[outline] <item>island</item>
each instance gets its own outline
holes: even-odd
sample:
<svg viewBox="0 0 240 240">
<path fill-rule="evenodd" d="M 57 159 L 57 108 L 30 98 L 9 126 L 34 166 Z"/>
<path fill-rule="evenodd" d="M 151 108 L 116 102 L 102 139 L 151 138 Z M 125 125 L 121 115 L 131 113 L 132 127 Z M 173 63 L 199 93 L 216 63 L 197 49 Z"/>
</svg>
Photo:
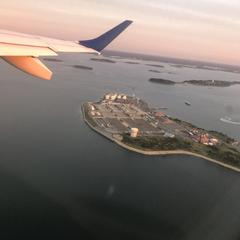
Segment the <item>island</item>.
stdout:
<svg viewBox="0 0 240 240">
<path fill-rule="evenodd" d="M 196 85 L 201 86 L 205 86 L 222 87 L 228 87 L 233 85 L 240 84 L 240 80 L 239 82 L 237 81 L 230 81 L 214 80 L 187 80 L 182 83 L 184 83 Z"/>
<path fill-rule="evenodd" d="M 146 64 L 146 66 L 148 66 L 160 68 L 164 68 L 164 66 L 163 65 L 153 64 Z"/>
<path fill-rule="evenodd" d="M 128 61 L 124 63 L 134 65 L 139 65 L 141 63 L 137 62 Z"/>
<path fill-rule="evenodd" d="M 153 83 L 161 84 L 170 85 L 175 85 L 176 83 L 175 81 L 159 78 L 150 78 L 149 81 Z"/>
<path fill-rule="evenodd" d="M 98 102 L 87 102 L 82 104 L 82 112 L 86 123 L 95 131 L 126 149 L 142 154 L 149 155 L 189 155 L 199 157 L 236 171 L 240 172 L 240 142 L 216 131 L 209 131 L 198 127 L 190 123 L 169 116 L 158 109 L 149 107 L 147 103 L 140 98 L 119 93 L 107 93 Z"/>
<path fill-rule="evenodd" d="M 158 70 L 154 70 L 150 69 L 149 72 L 158 73 L 162 73 L 162 72 Z"/>
<path fill-rule="evenodd" d="M 109 59 L 101 58 L 92 58 L 89 60 L 93 61 L 105 63 L 113 63 L 113 64 L 117 62 Z"/>
<path fill-rule="evenodd" d="M 217 87 L 231 87 L 229 86 L 240 84 L 240 81 L 232 81 L 214 80 L 186 80 L 181 82 L 177 82 L 170 80 L 159 78 L 150 78 L 149 81 L 153 83 L 164 84 L 170 85 L 181 84 L 188 84 L 200 86 Z"/>
<path fill-rule="evenodd" d="M 60 59 L 52 58 L 43 58 L 43 60 L 51 62 L 64 62 Z"/>
<path fill-rule="evenodd" d="M 93 70 L 93 68 L 91 67 L 80 65 L 71 65 L 71 67 L 78 69 L 89 70 Z"/>
</svg>

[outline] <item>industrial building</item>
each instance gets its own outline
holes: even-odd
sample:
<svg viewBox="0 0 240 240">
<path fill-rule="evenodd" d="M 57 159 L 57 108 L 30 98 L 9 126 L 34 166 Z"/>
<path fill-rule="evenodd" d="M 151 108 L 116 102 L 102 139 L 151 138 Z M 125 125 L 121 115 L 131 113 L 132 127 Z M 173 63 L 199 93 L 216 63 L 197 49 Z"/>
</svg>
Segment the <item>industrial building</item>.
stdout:
<svg viewBox="0 0 240 240">
<path fill-rule="evenodd" d="M 122 136 L 123 133 L 128 133 L 131 137 L 135 138 L 139 136 L 160 136 L 168 138 L 174 138 L 176 137 L 205 145 L 212 146 L 219 144 L 219 140 L 200 129 L 194 128 L 189 124 L 185 122 L 172 120 L 165 112 L 150 108 L 146 102 L 134 96 L 128 96 L 124 94 L 114 92 L 105 94 L 103 98 L 99 102 L 87 103 L 88 113 L 97 126 L 107 133 L 116 136 Z"/>
</svg>

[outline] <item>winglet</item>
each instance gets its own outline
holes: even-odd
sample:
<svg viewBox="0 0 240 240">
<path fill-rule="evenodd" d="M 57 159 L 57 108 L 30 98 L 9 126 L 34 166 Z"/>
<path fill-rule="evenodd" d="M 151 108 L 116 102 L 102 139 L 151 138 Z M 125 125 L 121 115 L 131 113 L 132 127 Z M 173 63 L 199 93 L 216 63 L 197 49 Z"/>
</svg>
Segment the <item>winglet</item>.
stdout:
<svg viewBox="0 0 240 240">
<path fill-rule="evenodd" d="M 79 45 L 80 44 L 86 47 L 91 48 L 99 52 L 100 52 L 107 46 L 117 37 L 131 24 L 133 23 L 133 21 L 127 20 L 120 24 L 102 35 L 95 39 L 79 41 Z"/>
</svg>

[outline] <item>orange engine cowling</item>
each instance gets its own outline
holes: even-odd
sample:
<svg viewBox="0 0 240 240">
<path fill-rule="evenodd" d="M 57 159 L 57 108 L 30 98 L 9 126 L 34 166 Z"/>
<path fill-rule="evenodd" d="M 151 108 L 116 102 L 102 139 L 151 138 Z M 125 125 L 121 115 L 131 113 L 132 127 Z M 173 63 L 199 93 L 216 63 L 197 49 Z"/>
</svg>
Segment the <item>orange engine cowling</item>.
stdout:
<svg viewBox="0 0 240 240">
<path fill-rule="evenodd" d="M 52 74 L 52 73 L 39 59 L 35 57 L 25 56 L 2 56 L 3 59 L 7 62 L 19 69 L 23 71 L 36 77 L 43 78 L 41 79 L 47 80 L 51 80 Z"/>
</svg>

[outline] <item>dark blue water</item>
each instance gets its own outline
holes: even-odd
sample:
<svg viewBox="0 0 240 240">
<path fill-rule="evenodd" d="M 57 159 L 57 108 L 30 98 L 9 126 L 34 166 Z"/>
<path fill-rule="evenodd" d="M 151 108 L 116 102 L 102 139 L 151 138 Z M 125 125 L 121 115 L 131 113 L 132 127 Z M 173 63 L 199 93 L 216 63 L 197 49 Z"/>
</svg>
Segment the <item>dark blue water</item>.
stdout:
<svg viewBox="0 0 240 240">
<path fill-rule="evenodd" d="M 90 130 L 83 122 L 80 107 L 82 102 L 99 99 L 106 91 L 115 90 L 138 95 L 156 106 L 163 105 L 169 107 L 169 112 L 179 117 L 184 117 L 201 126 L 221 130 L 232 136 L 239 136 L 239 130 L 236 126 L 222 125 L 218 118 L 225 110 L 223 103 L 232 106 L 233 114 L 238 115 L 240 106 L 236 98 L 239 88 L 208 89 L 190 86 L 185 88 L 153 85 L 147 81 L 151 74 L 148 67 L 142 64 L 135 66 L 120 62 L 115 64 L 99 63 L 89 61 L 90 56 L 68 55 L 62 57 L 63 63 L 47 63 L 54 71 L 54 79 L 50 83 L 33 79 L 1 62 L 0 93 L 0 109 L 1 113 L 0 130 L 0 233 L 1 239 L 41 239 L 45 238 L 60 239 L 209 239 L 240 239 L 240 209 L 240 178 L 238 174 L 203 160 L 191 157 L 147 157 L 126 151 Z M 94 71 L 89 71 L 71 68 L 71 64 L 85 65 L 94 67 Z M 194 75 L 194 70 L 178 73 L 179 79 Z M 186 108 L 183 101 L 187 97 L 195 104 L 195 108 Z M 236 78 L 240 75 L 228 73 L 216 73 L 224 79 L 225 74 L 232 79 Z M 208 76 L 208 71 L 199 70 L 202 75 Z"/>
</svg>

